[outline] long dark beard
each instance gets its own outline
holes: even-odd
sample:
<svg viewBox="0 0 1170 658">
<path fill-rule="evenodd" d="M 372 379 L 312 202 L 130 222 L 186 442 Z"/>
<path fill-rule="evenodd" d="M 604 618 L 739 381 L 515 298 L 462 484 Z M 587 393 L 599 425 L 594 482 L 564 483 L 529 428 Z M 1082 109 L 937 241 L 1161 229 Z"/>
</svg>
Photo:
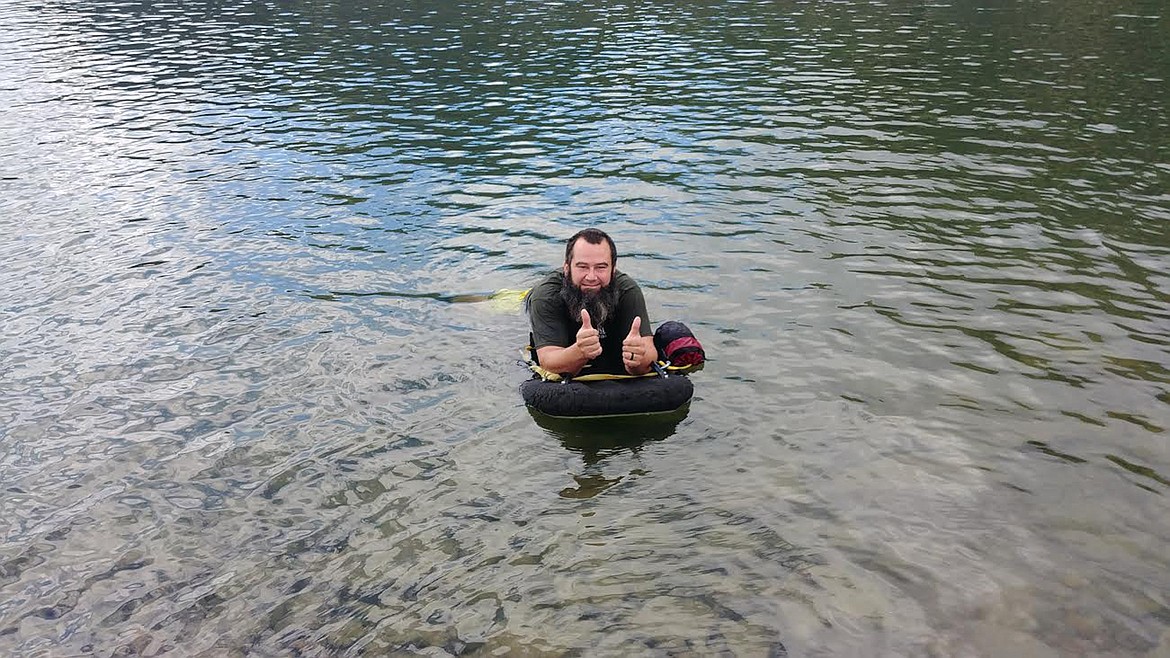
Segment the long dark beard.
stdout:
<svg viewBox="0 0 1170 658">
<path fill-rule="evenodd" d="M 612 318 L 617 304 L 617 296 L 615 282 L 612 278 L 610 283 L 600 289 L 597 293 L 591 294 L 586 293 L 573 283 L 570 276 L 566 275 L 563 280 L 560 295 L 568 310 L 571 318 L 579 322 L 581 310 L 588 311 L 593 327 L 599 328 Z"/>
</svg>

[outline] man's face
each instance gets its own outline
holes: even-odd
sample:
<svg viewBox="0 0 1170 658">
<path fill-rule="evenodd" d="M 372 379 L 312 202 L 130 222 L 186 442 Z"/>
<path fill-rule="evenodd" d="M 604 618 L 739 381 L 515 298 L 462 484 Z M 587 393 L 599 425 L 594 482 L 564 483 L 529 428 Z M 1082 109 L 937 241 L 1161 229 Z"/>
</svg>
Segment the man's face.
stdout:
<svg viewBox="0 0 1170 658">
<path fill-rule="evenodd" d="M 613 272 L 610 250 L 607 242 L 603 240 L 600 244 L 591 244 L 583 238 L 579 238 L 574 245 L 571 262 L 564 265 L 565 275 L 570 278 L 572 284 L 587 294 L 594 295 L 611 282 Z"/>
</svg>

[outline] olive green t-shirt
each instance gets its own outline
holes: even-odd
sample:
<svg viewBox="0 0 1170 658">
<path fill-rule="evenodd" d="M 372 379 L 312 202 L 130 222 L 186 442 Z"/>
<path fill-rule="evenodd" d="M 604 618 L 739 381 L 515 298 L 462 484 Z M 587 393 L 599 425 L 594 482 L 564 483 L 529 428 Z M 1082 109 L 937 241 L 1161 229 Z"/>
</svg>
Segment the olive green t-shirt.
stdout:
<svg viewBox="0 0 1170 658">
<path fill-rule="evenodd" d="M 641 317 L 640 336 L 652 335 L 644 298 L 639 286 L 632 278 L 621 272 L 614 272 L 614 282 L 617 293 L 617 305 L 613 316 L 602 326 L 595 326 L 600 335 L 602 354 L 587 364 L 579 374 L 603 373 L 616 374 L 626 374 L 621 352 L 621 345 L 628 333 L 635 317 Z M 532 289 L 528 299 L 528 312 L 530 321 L 532 346 L 536 349 L 548 346 L 568 347 L 576 342 L 576 334 L 581 326 L 580 318 L 570 318 L 568 310 L 560 295 L 564 274 L 560 271 L 553 271 Z"/>
</svg>

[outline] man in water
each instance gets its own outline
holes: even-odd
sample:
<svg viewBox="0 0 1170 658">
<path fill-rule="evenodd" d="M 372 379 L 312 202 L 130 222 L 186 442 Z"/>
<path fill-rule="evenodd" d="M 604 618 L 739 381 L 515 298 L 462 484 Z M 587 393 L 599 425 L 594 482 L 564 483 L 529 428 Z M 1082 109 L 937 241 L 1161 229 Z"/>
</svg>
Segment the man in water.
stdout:
<svg viewBox="0 0 1170 658">
<path fill-rule="evenodd" d="M 561 271 L 554 271 L 534 287 L 528 298 L 527 304 L 537 362 L 548 371 L 572 376 L 596 373 L 623 374 L 644 374 L 650 370 L 657 354 L 642 292 L 634 279 L 616 269 L 617 252 L 613 240 L 600 229 L 585 229 L 572 236 L 566 244 L 565 260 Z"/>
</svg>

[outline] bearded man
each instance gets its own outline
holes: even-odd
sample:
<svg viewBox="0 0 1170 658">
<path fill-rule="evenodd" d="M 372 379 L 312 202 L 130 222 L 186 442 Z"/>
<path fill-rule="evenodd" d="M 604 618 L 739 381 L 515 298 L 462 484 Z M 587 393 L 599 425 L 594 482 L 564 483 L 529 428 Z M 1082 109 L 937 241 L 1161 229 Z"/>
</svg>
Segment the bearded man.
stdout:
<svg viewBox="0 0 1170 658">
<path fill-rule="evenodd" d="M 554 271 L 534 287 L 527 300 L 532 342 L 539 365 L 549 371 L 572 376 L 597 373 L 622 374 L 644 374 L 650 370 L 657 354 L 643 295 L 637 283 L 629 276 L 616 270 L 617 251 L 612 239 L 603 231 L 591 228 L 580 231 L 567 240 L 564 263 L 561 271 Z"/>
</svg>

